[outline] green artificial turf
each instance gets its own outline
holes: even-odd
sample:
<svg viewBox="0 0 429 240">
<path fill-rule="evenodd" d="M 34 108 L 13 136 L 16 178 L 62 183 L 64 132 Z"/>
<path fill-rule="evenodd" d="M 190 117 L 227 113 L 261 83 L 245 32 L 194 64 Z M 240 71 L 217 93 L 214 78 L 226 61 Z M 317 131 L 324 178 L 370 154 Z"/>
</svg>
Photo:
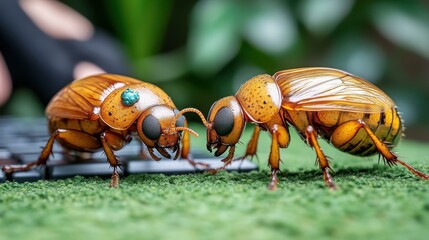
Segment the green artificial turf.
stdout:
<svg viewBox="0 0 429 240">
<path fill-rule="evenodd" d="M 119 189 L 109 189 L 109 179 L 76 177 L 63 180 L 20 184 L 11 182 L 0 184 L 0 239 L 289 239 L 429 239 L 429 182 L 418 179 L 401 166 L 389 167 L 377 163 L 377 157 L 361 158 L 342 153 L 326 144 L 322 144 L 325 153 L 331 157 L 334 170 L 333 177 L 339 188 L 338 192 L 329 191 L 324 185 L 321 172 L 315 165 L 315 154 L 293 133 L 290 148 L 281 151 L 283 161 L 279 188 L 274 192 L 268 192 L 269 171 L 265 164 L 269 150 L 269 139 L 266 133 L 262 133 L 258 153 L 261 172 L 231 173 L 222 172 L 216 175 L 200 174 L 175 176 L 153 175 L 133 175 L 121 180 Z M 403 159 L 421 171 L 429 172 L 429 145 L 404 140 L 396 150 Z M 193 148 L 204 149 L 205 134 L 202 128 L 194 126 L 201 135 L 198 139 L 192 138 Z M 247 143 L 251 132 L 247 131 L 242 139 L 243 143 Z M 244 152 L 245 144 L 238 146 L 238 156 Z"/>
</svg>

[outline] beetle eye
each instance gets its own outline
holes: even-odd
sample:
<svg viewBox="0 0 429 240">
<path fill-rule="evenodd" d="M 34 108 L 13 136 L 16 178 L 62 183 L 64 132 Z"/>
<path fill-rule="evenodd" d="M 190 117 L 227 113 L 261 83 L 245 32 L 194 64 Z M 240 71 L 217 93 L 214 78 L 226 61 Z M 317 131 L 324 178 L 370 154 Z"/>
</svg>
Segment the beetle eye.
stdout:
<svg viewBox="0 0 429 240">
<path fill-rule="evenodd" d="M 161 135 L 161 128 L 160 123 L 158 119 L 152 115 L 149 115 L 143 120 L 142 125 L 142 130 L 145 136 L 150 139 L 153 140 L 157 140 Z"/>
<path fill-rule="evenodd" d="M 234 115 L 231 109 L 227 107 L 222 107 L 216 114 L 213 122 L 213 126 L 217 134 L 221 136 L 225 136 L 229 134 L 232 130 L 234 126 Z"/>
<path fill-rule="evenodd" d="M 182 114 L 177 120 L 175 126 L 178 127 L 184 127 L 185 123 L 185 118 Z M 174 111 L 175 116 L 176 115 L 180 112 L 176 109 Z"/>
</svg>

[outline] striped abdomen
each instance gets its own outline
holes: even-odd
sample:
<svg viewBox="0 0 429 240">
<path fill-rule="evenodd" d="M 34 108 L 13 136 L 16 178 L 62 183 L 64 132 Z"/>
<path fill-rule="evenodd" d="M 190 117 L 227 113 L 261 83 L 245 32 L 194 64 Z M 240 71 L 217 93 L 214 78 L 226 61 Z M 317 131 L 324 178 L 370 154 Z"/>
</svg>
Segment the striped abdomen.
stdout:
<svg viewBox="0 0 429 240">
<path fill-rule="evenodd" d="M 338 126 L 349 121 L 363 120 L 370 128 L 380 140 L 393 147 L 397 144 L 402 135 L 402 123 L 397 111 L 396 108 L 392 108 L 382 113 L 364 113 L 354 112 L 332 111 L 324 111 L 310 112 L 300 111 L 284 110 L 284 116 L 290 124 L 296 128 L 303 137 L 305 135 L 305 131 L 308 125 L 312 125 L 321 137 L 330 142 L 332 134 Z M 364 129 L 360 129 L 351 140 L 340 146 L 335 146 L 340 150 L 354 155 L 365 156 L 373 154 L 377 152 L 376 148 Z"/>
</svg>

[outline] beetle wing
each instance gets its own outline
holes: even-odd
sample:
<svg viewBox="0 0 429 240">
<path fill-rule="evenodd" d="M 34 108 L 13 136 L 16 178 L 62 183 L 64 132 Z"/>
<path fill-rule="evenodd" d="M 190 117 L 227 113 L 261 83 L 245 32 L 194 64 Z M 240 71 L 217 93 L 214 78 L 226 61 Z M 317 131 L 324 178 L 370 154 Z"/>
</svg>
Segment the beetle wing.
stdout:
<svg viewBox="0 0 429 240">
<path fill-rule="evenodd" d="M 72 119 L 97 119 L 98 117 L 99 108 L 105 99 L 112 91 L 125 85 L 136 83 L 140 83 L 141 81 L 131 78 L 123 76 L 111 74 L 100 74 L 77 80 L 71 83 L 58 92 L 51 100 L 46 109 L 47 116 Z"/>
<path fill-rule="evenodd" d="M 291 70 L 279 71 L 272 76 L 278 83 L 283 95 L 282 107 L 289 110 L 314 111 L 343 111 L 356 112 L 375 113 L 382 112 L 395 106 L 393 101 L 384 92 L 374 85 L 367 81 L 343 71 L 329 68 L 300 68 Z"/>
</svg>

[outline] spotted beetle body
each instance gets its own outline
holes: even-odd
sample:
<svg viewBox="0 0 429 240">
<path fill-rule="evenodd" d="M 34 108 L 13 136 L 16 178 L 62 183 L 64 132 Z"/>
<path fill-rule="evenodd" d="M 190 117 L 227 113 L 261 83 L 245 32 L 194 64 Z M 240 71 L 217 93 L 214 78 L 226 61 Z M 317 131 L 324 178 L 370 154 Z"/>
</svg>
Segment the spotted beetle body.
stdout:
<svg viewBox="0 0 429 240">
<path fill-rule="evenodd" d="M 186 120 L 182 114 L 186 112 L 199 112 L 195 109 L 189 108 L 179 112 L 170 97 L 161 89 L 155 85 L 125 76 L 110 74 L 101 74 L 77 80 L 62 89 L 52 98 L 45 111 L 48 121 L 48 126 L 51 136 L 37 161 L 22 165 L 4 166 L 2 170 L 8 173 L 28 170 L 34 166 L 45 165 L 52 150 L 54 140 L 58 141 L 66 151 L 91 152 L 103 149 L 110 164 L 113 168 L 111 187 L 117 187 L 119 179 L 117 168 L 120 164 L 114 152 L 122 148 L 131 141 L 132 137 L 137 134 L 142 143 L 146 146 L 151 157 L 156 160 L 161 159 L 154 153 L 154 149 L 165 158 L 172 158 L 167 150 L 175 151 L 175 160 L 179 155 L 193 163 L 189 153 L 190 143 L 189 133 L 196 135 L 194 131 L 186 127 Z"/>
<path fill-rule="evenodd" d="M 269 186 L 271 190 L 276 188 L 278 181 L 277 175 L 280 165 L 280 157 L 279 148 L 286 148 L 290 143 L 289 126 L 295 128 L 304 141 L 315 150 L 319 166 L 323 172 L 324 180 L 328 187 L 332 189 L 336 187 L 329 172 L 331 168 L 328 159 L 324 154 L 318 143 L 318 137 L 326 140 L 336 148 L 347 153 L 359 156 L 365 156 L 380 153 L 389 165 L 399 163 L 416 175 L 424 179 L 429 179 L 428 175 L 418 171 L 398 158 L 391 150 L 398 142 L 402 135 L 403 128 L 401 119 L 394 103 L 388 95 L 374 85 L 361 78 L 340 70 L 328 68 L 299 68 L 277 72 L 272 76 L 264 74 L 253 77 L 242 85 L 235 95 L 223 98 L 213 104 L 208 114 L 207 131 L 207 147 L 209 151 L 216 149 L 215 155 L 219 156 L 229 148 L 228 156 L 223 159 L 225 165 L 222 169 L 232 162 L 236 144 L 240 138 L 246 122 L 254 123 L 256 127 L 249 143 L 244 157 L 255 155 L 259 133 L 261 129 L 269 132 L 272 138 L 268 163 L 271 167 L 271 180 Z"/>
</svg>

